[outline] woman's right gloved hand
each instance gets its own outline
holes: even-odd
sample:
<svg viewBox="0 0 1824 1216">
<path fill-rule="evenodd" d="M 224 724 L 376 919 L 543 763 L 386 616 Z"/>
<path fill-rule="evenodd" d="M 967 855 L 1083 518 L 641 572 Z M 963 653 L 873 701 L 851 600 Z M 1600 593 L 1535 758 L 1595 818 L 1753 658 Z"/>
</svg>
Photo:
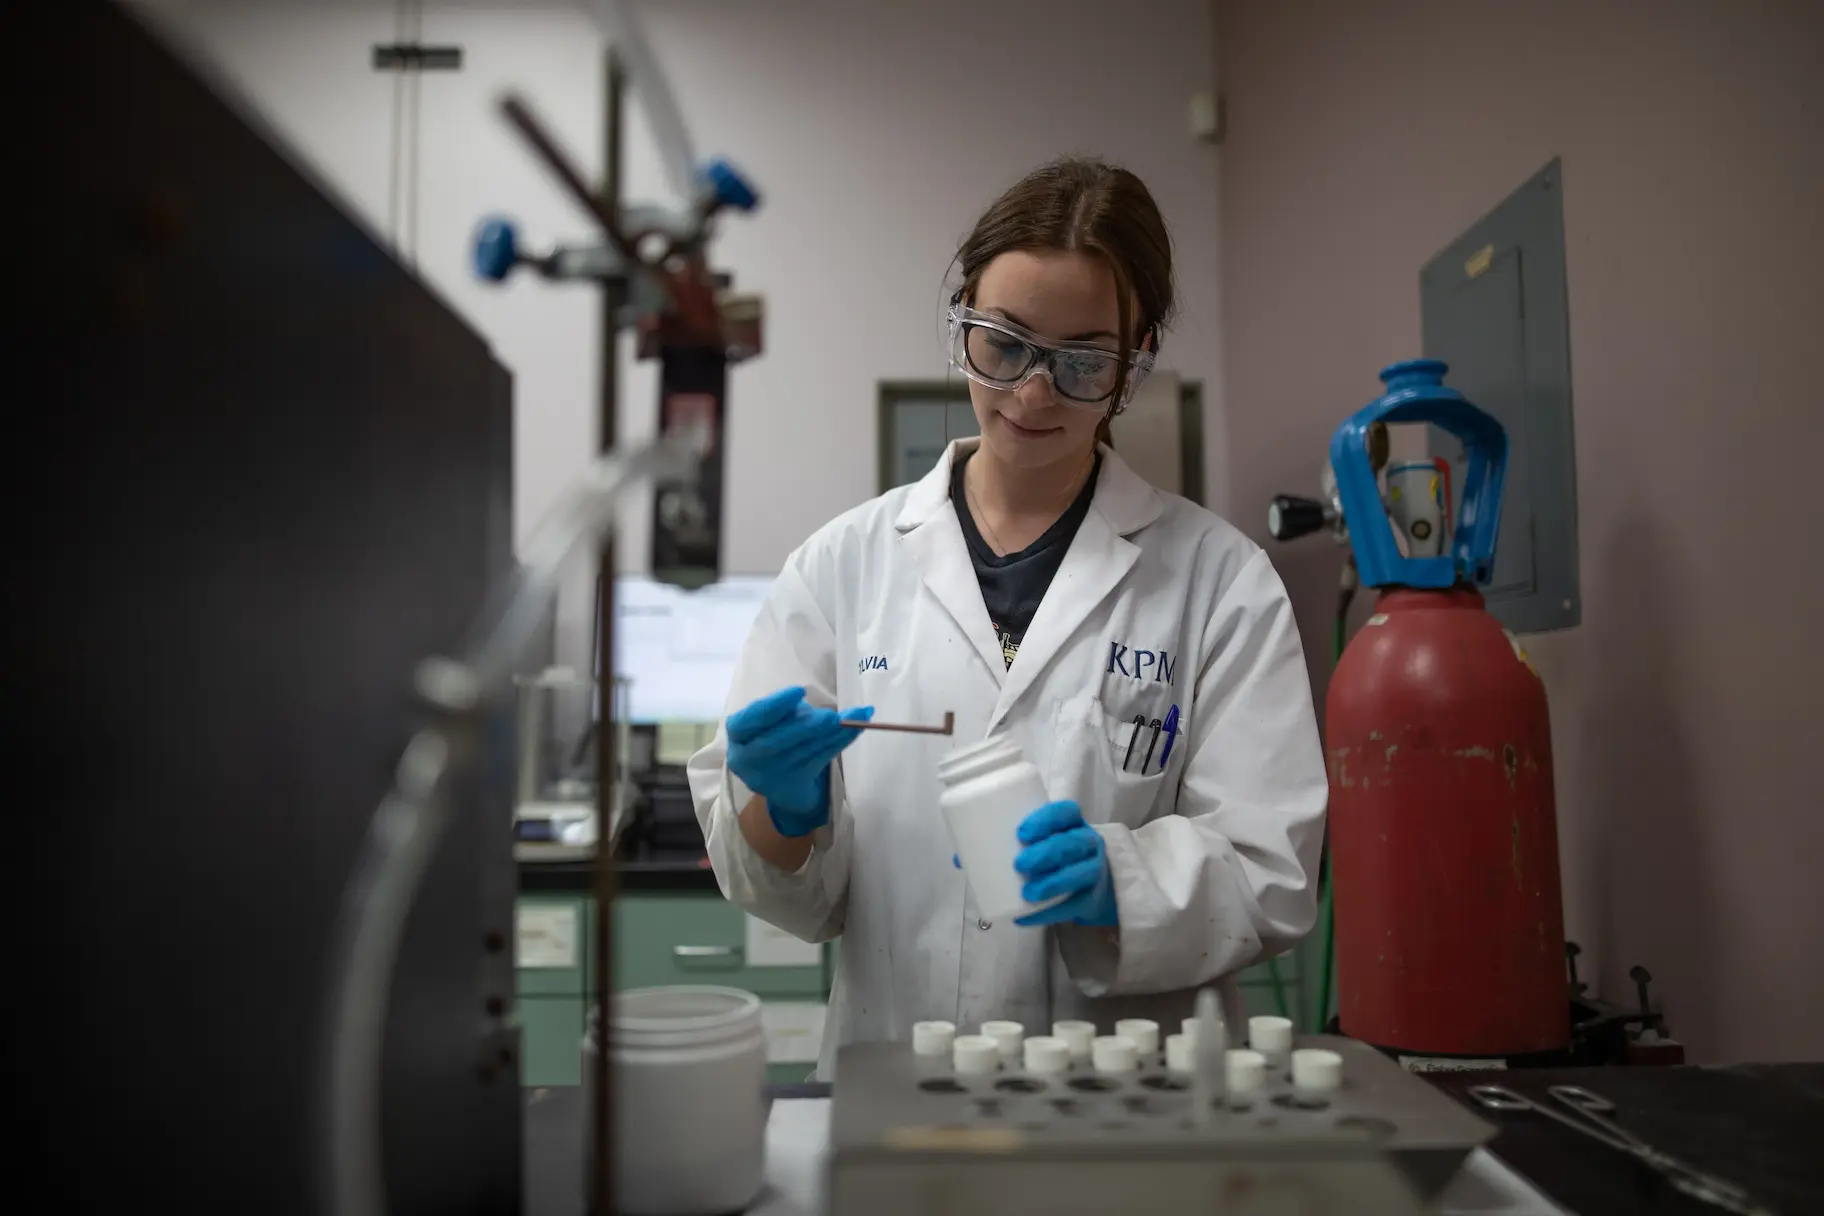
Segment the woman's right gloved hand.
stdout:
<svg viewBox="0 0 1824 1216">
<path fill-rule="evenodd" d="M 766 696 L 728 716 L 725 727 L 728 740 L 727 764 L 730 771 L 765 801 L 773 825 L 784 837 L 802 837 L 827 824 L 829 817 L 829 767 L 840 752 L 861 735 L 858 729 L 841 725 L 843 718 L 865 720 L 872 716 L 872 706 L 843 712 L 805 705 L 803 687 L 790 687 Z"/>
</svg>

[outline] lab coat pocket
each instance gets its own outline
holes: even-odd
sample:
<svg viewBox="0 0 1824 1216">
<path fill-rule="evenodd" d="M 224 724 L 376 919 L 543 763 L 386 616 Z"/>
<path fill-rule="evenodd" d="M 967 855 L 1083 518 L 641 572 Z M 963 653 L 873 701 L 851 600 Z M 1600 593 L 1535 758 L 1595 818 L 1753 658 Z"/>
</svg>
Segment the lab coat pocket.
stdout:
<svg viewBox="0 0 1824 1216">
<path fill-rule="evenodd" d="M 1169 766 L 1175 741 L 1163 728 L 1163 720 L 1142 714 L 1129 716 L 1105 713 L 1109 761 L 1125 786 L 1153 788 L 1157 785 Z"/>
<path fill-rule="evenodd" d="M 1051 773 L 1053 798 L 1075 798 L 1089 822 L 1117 822 L 1136 827 L 1152 818 L 1155 804 L 1166 783 L 1161 779 L 1168 766 L 1164 752 L 1167 737 L 1162 731 L 1154 744 L 1150 717 L 1135 737 L 1136 719 L 1109 713 L 1098 696 L 1065 701 L 1059 708 Z"/>
</svg>

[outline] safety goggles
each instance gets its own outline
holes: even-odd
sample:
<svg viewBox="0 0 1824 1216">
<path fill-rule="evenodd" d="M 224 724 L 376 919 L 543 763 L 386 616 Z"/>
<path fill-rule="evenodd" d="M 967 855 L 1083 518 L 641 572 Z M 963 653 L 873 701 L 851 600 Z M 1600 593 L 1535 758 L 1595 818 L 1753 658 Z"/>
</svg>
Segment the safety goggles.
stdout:
<svg viewBox="0 0 1824 1216">
<path fill-rule="evenodd" d="M 1087 343 L 1052 343 L 1002 318 L 957 305 L 949 310 L 950 363 L 969 379 L 990 388 L 1012 392 L 1041 372 L 1049 377 L 1056 395 L 1065 404 L 1082 408 L 1104 408 L 1114 392 L 1124 361 L 1129 369 L 1121 399 L 1110 412 L 1121 413 L 1155 363 L 1153 353 L 1139 350 L 1128 356 Z"/>
</svg>

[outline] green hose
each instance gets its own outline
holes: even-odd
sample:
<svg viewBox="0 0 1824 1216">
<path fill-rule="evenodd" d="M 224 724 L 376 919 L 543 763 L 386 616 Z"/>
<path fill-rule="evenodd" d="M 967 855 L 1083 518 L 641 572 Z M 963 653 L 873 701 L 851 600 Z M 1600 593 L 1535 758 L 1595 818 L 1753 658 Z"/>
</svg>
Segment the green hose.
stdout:
<svg viewBox="0 0 1824 1216">
<path fill-rule="evenodd" d="M 1319 998 L 1312 1033 L 1321 1033 L 1330 1015 L 1335 951 L 1333 893 L 1327 846 L 1326 842 L 1324 857 L 1320 863 L 1318 920 L 1322 928 L 1321 970 L 1319 980 Z M 1335 623 L 1333 668 L 1340 661 L 1346 641 L 1347 600 L 1340 604 Z"/>
<path fill-rule="evenodd" d="M 1332 885 L 1327 870 L 1320 878 L 1319 910 L 1318 915 L 1323 928 L 1321 968 L 1319 990 L 1319 1000 L 1313 1033 L 1321 1033 L 1330 1013 L 1332 978 L 1334 967 L 1334 929 Z"/>
<path fill-rule="evenodd" d="M 1329 871 L 1327 841 L 1320 861 L 1318 923 L 1322 931 L 1321 968 L 1318 987 L 1319 995 L 1314 1018 L 1306 1027 L 1309 1033 L 1321 1033 L 1330 1013 L 1334 964 L 1334 928 L 1333 899 Z M 1290 1012 L 1284 983 L 1276 956 L 1267 960 L 1268 974 L 1278 1016 L 1289 1017 Z M 1347 609 L 1352 593 L 1347 591 L 1340 602 L 1335 621 L 1333 639 L 1333 667 L 1340 659 L 1346 643 L 1347 631 Z"/>
<path fill-rule="evenodd" d="M 1278 955 L 1267 959 L 1268 973 L 1278 1015 L 1289 1018 L 1290 1014 L 1284 984 L 1278 965 Z"/>
</svg>

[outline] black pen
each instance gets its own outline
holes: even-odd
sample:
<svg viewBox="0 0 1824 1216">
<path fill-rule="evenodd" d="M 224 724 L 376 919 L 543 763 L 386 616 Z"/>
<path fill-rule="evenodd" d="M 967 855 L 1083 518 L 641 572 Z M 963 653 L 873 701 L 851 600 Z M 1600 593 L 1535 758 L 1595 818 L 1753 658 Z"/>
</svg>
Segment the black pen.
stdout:
<svg viewBox="0 0 1824 1216">
<path fill-rule="evenodd" d="M 1156 746 L 1162 727 L 1162 720 L 1155 718 L 1150 723 L 1153 732 L 1150 740 L 1148 750 L 1143 761 L 1141 772 L 1145 773 L 1150 764 L 1151 757 Z"/>
<path fill-rule="evenodd" d="M 1130 737 L 1130 741 L 1124 757 L 1123 766 L 1123 771 L 1127 771 L 1128 766 L 1131 761 L 1131 756 L 1138 736 L 1139 730 L 1147 724 L 1147 720 L 1144 714 L 1136 716 L 1134 720 L 1134 729 Z"/>
</svg>

